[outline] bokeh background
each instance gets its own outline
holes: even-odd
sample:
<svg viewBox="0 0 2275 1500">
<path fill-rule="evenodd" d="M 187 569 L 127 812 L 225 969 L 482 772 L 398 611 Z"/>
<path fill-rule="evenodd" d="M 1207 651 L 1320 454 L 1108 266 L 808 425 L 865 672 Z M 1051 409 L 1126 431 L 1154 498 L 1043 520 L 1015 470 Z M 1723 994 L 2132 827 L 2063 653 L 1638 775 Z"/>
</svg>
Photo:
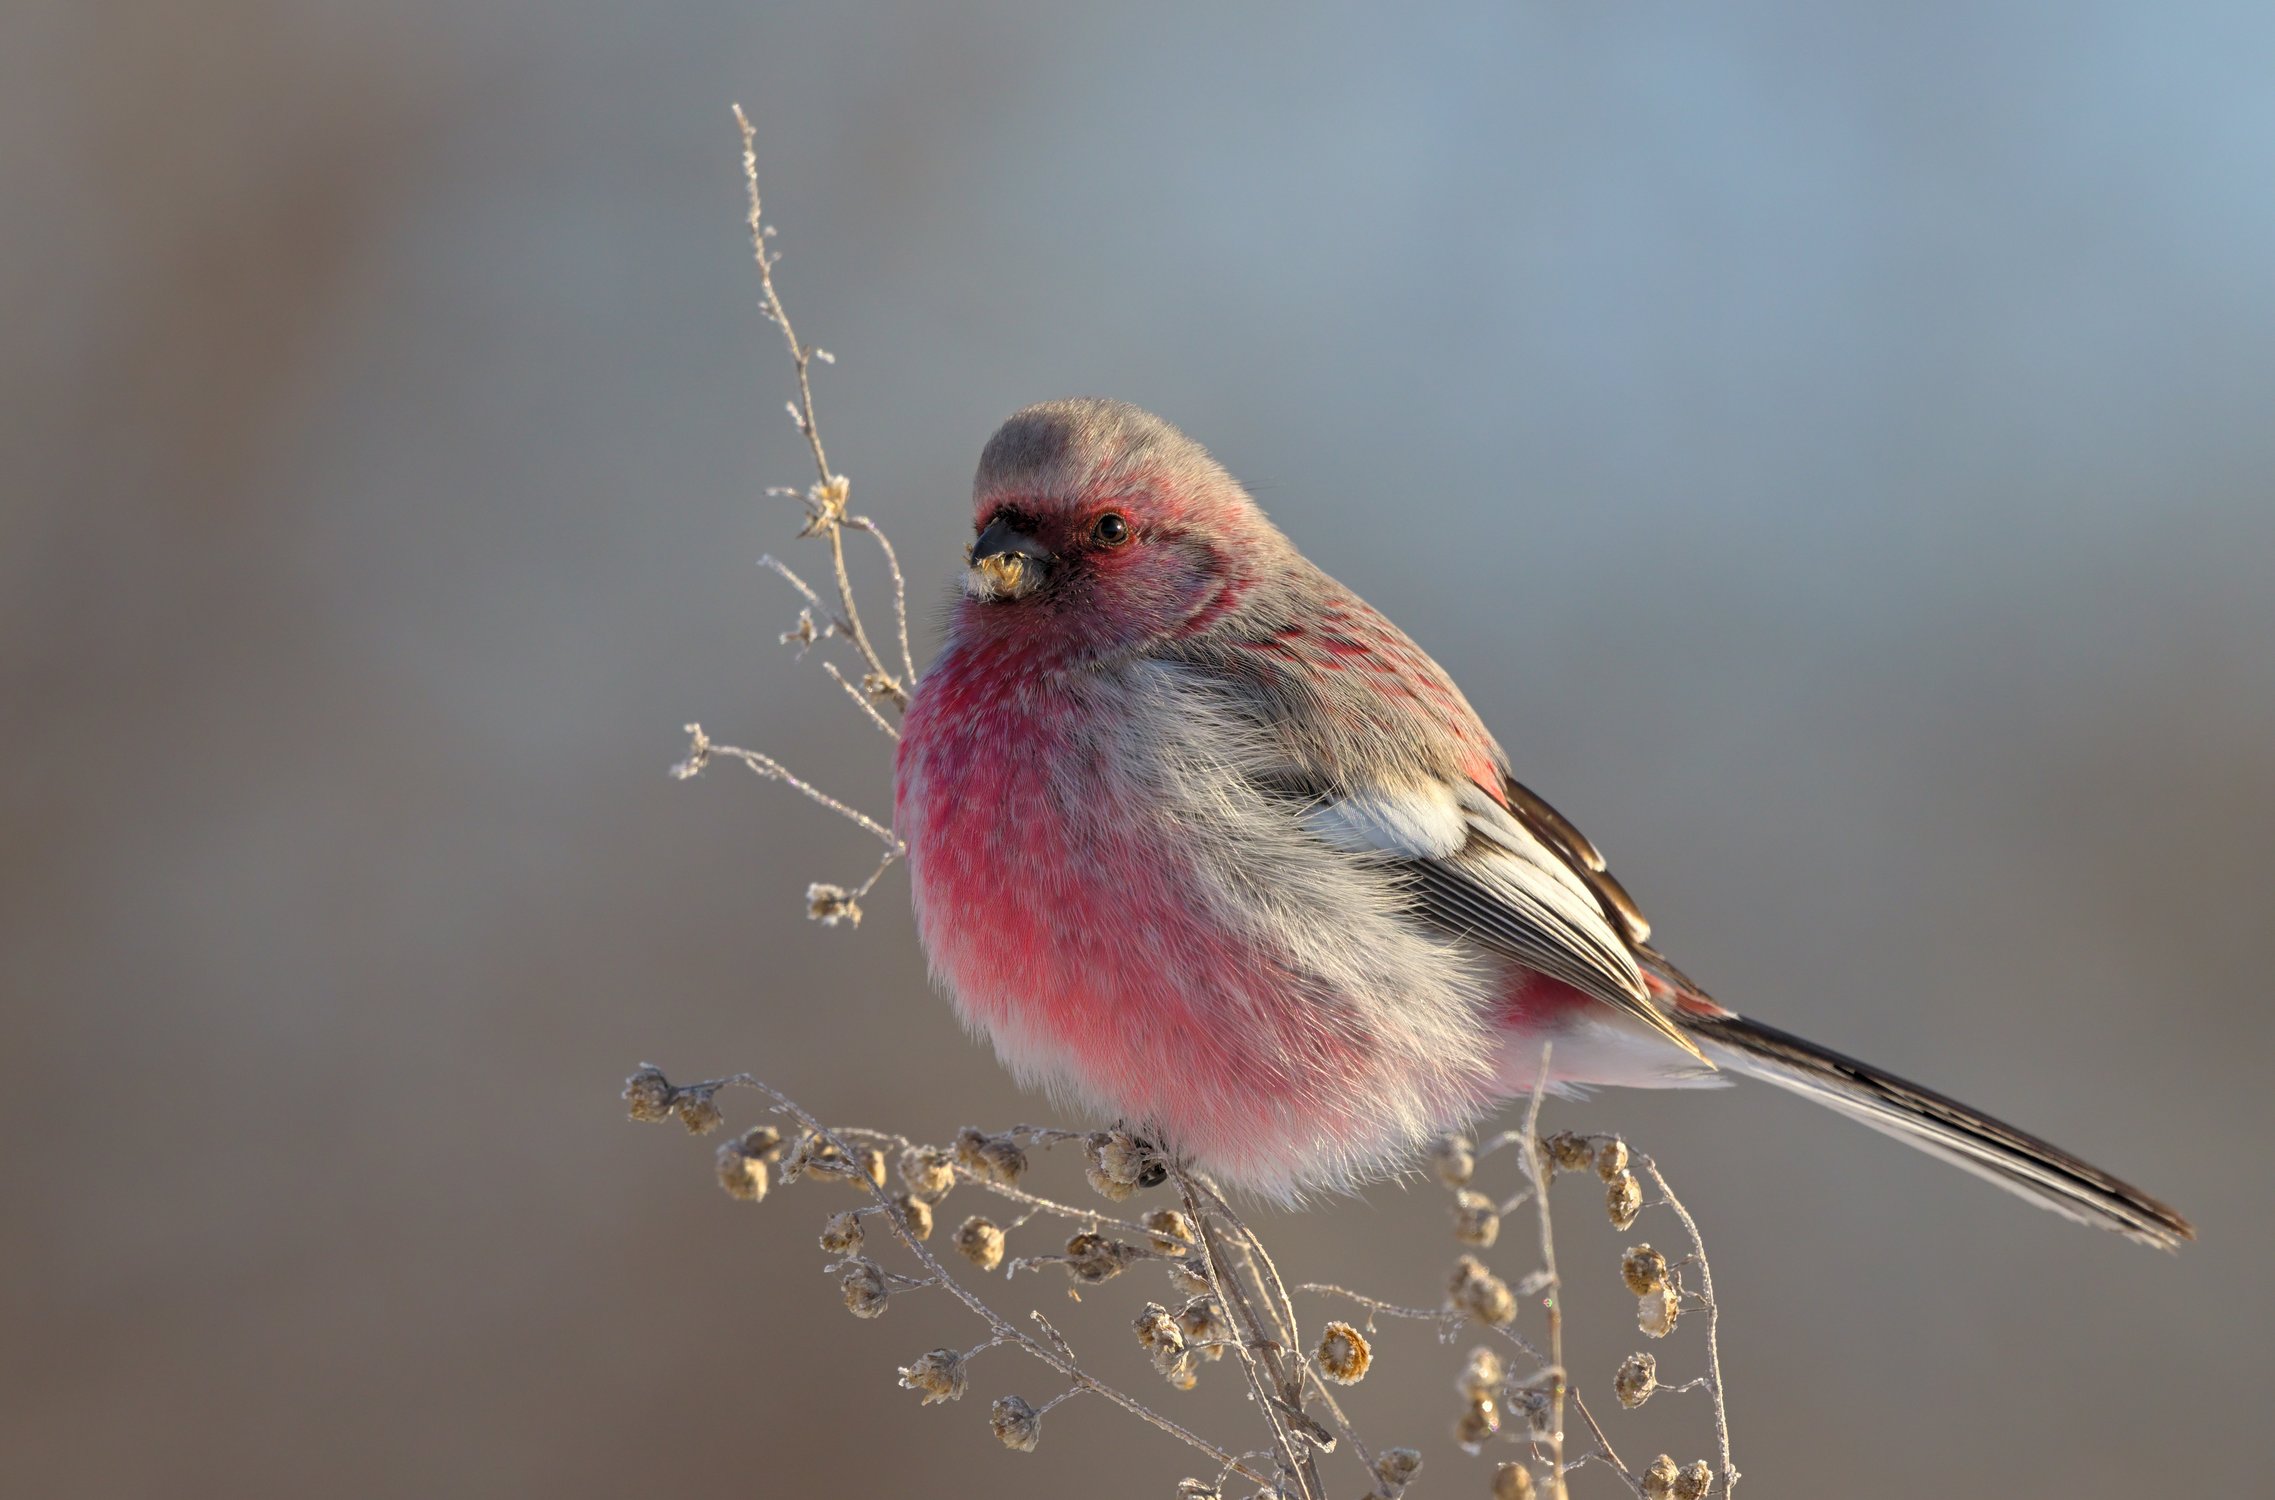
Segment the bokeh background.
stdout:
<svg viewBox="0 0 2275 1500">
<path fill-rule="evenodd" d="M 979 442 L 1017 404 L 1082 391 L 1137 399 L 1207 440 L 1305 546 L 1440 654 L 1540 788 L 1608 847 L 1678 959 L 1726 999 L 1977 1101 L 2138 1179 L 2199 1217 L 2204 1243 L 2173 1259 L 2083 1231 L 1769 1090 L 1604 1098 L 1559 1117 L 1655 1148 L 1715 1250 L 1738 1456 L 1754 1496 L 2241 1494 L 2265 1476 L 2259 1398 L 2270 1335 L 2266 966 L 2275 824 L 2275 11 L 2218 3 L 1321 6 L 150 2 L 0 7 L 0 1056 L 0 1455 L 21 1495 L 1166 1494 L 1192 1461 L 1096 1402 L 1055 1412 L 1037 1454 L 1006 1455 L 984 1430 L 987 1397 L 1050 1394 L 1039 1369 L 993 1355 L 962 1406 L 918 1410 L 892 1367 L 964 1330 L 941 1303 L 855 1324 L 836 1305 L 811 1237 L 835 1187 L 733 1205 L 710 1184 L 710 1143 L 623 1122 L 618 1081 L 642 1057 L 683 1075 L 758 1068 L 832 1116 L 933 1135 L 1040 1115 L 928 991 L 896 874 L 857 933 L 804 921 L 803 887 L 867 869 L 862 835 L 741 773 L 670 781 L 690 717 L 884 807 L 889 757 L 821 675 L 774 644 L 796 606 L 753 562 L 799 544 L 767 485 L 805 482 L 780 345 L 754 313 L 730 100 L 752 109 L 793 312 L 842 361 L 820 383 L 833 455 L 912 565 L 928 655 Z M 1449 1251 L 1435 1190 L 1390 1188 L 1267 1227 L 1297 1268 L 1427 1300 Z M 1447 1452 L 1456 1350 L 1397 1333 L 1357 1405 L 1375 1439 L 1430 1445 L 1429 1495 L 1483 1494 L 1486 1465 Z M 1608 1228 L 1576 1186 L 1565 1217 L 1579 1377 L 1600 1396 L 1629 1332 Z M 1108 1372 L 1142 1384 L 1126 1293 L 1072 1309 L 1049 1280 L 1001 1292 L 1062 1316 Z M 1632 1457 L 1707 1452 L 1703 1407 L 1668 1397 L 1614 1430 Z M 1221 1379 L 1168 1405 L 1223 1435 L 1245 1430 Z"/>
</svg>

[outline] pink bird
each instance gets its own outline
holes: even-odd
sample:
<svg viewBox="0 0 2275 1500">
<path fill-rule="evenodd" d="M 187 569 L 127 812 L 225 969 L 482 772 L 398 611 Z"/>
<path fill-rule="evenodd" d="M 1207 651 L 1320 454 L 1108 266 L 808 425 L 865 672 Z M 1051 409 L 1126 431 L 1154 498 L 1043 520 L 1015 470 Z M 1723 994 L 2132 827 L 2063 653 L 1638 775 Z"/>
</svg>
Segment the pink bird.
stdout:
<svg viewBox="0 0 2275 1500">
<path fill-rule="evenodd" d="M 1736 1073 L 1767 1079 L 1962 1166 L 2053 1211 L 2170 1249 L 2194 1230 L 2167 1206 L 2074 1156 L 1960 1103 L 1723 1008 L 1650 945 L 1650 926 L 1580 831 L 1513 778 L 1507 757 L 1444 670 L 1384 617 L 1308 561 L 1204 449 L 1158 418 L 1119 402 L 1075 399 L 1021 410 L 987 443 L 975 477 L 975 540 L 943 653 L 914 694 L 896 761 L 896 818 L 908 850 L 918 927 L 934 973 L 1020 1079 L 1135 1127 L 1220 1178 L 1280 1197 L 1349 1185 L 1402 1168 L 1429 1139 L 1533 1088 L 1548 1043 L 1552 1087 L 1700 1085 Z"/>
</svg>

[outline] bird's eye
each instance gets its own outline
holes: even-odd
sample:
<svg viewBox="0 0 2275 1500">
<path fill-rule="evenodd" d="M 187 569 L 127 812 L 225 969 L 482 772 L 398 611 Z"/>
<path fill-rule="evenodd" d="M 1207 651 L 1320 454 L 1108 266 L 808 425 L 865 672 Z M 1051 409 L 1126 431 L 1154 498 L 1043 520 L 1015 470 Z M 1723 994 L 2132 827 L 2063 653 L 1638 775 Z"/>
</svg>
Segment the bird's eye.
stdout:
<svg viewBox="0 0 2275 1500">
<path fill-rule="evenodd" d="M 1119 547 L 1128 541 L 1133 533 L 1125 517 L 1118 513 L 1109 512 L 1099 518 L 1093 525 L 1093 535 L 1097 542 L 1106 547 Z"/>
</svg>

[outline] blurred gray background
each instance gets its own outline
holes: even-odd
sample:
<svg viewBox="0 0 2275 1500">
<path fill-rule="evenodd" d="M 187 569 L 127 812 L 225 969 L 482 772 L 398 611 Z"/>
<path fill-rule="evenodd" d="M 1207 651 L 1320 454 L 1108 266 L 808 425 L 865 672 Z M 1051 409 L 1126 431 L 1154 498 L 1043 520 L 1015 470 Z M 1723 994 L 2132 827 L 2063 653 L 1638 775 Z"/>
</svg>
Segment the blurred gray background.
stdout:
<svg viewBox="0 0 2275 1500">
<path fill-rule="evenodd" d="M 804 885 L 866 869 L 862 835 L 741 773 L 669 781 L 690 717 L 884 807 L 887 747 L 776 641 L 796 607 L 753 560 L 799 547 L 771 484 L 806 482 L 777 336 L 755 316 L 730 100 L 751 108 L 793 313 L 842 362 L 820 378 L 832 454 L 911 564 L 928 655 L 979 442 L 1016 405 L 1053 394 L 1121 394 L 1209 442 L 1305 547 L 1443 658 L 1537 785 L 1610 850 L 1676 958 L 1728 1001 L 1958 1093 L 2108 1164 L 2198 1216 L 2204 1243 L 2169 1259 L 2066 1223 L 1768 1090 L 1605 1098 L 1557 1117 L 1656 1149 L 1716 1252 L 1738 1459 L 1754 1496 L 2242 1493 L 2264 1471 L 2255 1407 L 2270 1333 L 2266 953 L 2275 826 L 2275 12 L 2246 4 L 1482 5 L 1407 10 L 1013 4 L 11 3 L 0 11 L 0 1056 L 0 1454 L 22 1495 L 1167 1494 L 1192 1461 L 1095 1401 L 1054 1412 L 1038 1453 L 1005 1454 L 985 1432 L 992 1395 L 1051 1393 L 1038 1368 L 990 1355 L 963 1405 L 918 1410 L 892 1367 L 965 1329 L 942 1302 L 855 1324 L 816 1270 L 820 1184 L 748 1208 L 710 1185 L 710 1143 L 624 1123 L 615 1092 L 629 1066 L 763 1071 L 832 1117 L 936 1136 L 1040 1115 L 928 990 L 896 873 L 857 933 L 803 920 Z M 1436 1190 L 1390 1188 L 1266 1226 L 1295 1268 L 1426 1300 L 1449 1253 Z M 1446 1449 L 1455 1350 L 1395 1332 L 1355 1404 L 1375 1439 L 1435 1449 L 1417 1495 L 1483 1495 L 1487 1466 Z M 1599 1401 L 1631 1332 L 1593 1192 L 1563 1191 L 1578 1375 Z M 1055 1282 L 1020 1281 L 1001 1300 L 1061 1312 L 1104 1370 L 1151 1392 L 1125 1321 L 1151 1283 L 1070 1308 Z M 1668 1397 L 1613 1429 L 1631 1458 L 1708 1451 L 1703 1406 Z M 1216 1374 L 1167 1406 L 1228 1437 L 1244 1420 Z"/>
</svg>

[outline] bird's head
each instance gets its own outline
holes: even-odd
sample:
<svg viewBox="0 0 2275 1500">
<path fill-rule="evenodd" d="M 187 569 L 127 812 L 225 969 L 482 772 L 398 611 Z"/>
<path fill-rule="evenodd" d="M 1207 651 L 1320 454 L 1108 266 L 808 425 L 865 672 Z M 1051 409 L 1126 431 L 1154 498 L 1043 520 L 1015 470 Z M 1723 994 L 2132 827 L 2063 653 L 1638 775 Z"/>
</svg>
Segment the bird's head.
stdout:
<svg viewBox="0 0 2275 1500">
<path fill-rule="evenodd" d="M 1088 656 L 1128 649 L 1205 623 L 1235 606 L 1242 587 L 1286 543 L 1244 491 L 1203 449 L 1166 422 L 1124 402 L 1083 398 L 1032 405 L 1011 417 L 986 444 L 974 482 L 974 541 L 954 626 L 959 637 L 1015 638 Z"/>
</svg>

